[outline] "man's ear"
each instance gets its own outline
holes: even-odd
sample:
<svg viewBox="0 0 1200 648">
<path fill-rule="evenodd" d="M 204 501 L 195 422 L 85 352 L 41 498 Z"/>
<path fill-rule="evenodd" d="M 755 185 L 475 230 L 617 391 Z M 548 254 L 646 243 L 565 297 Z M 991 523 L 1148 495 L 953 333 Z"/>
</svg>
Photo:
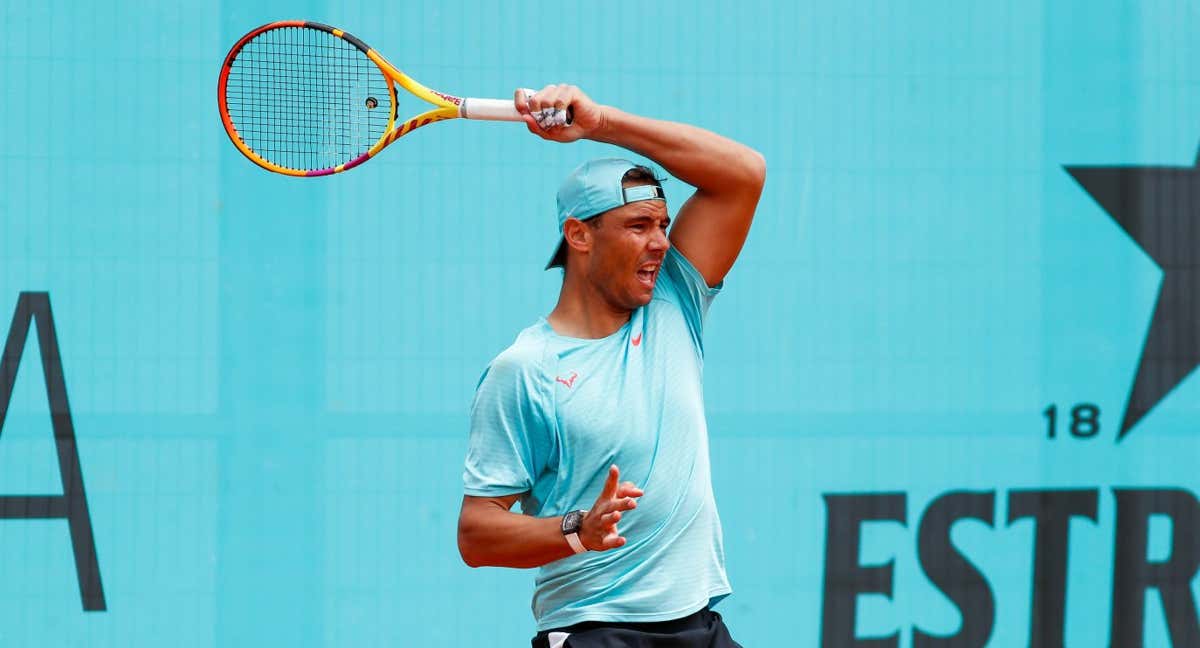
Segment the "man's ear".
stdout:
<svg viewBox="0 0 1200 648">
<path fill-rule="evenodd" d="M 568 218 L 564 223 L 563 236 L 568 246 L 574 249 L 578 252 L 589 252 L 592 245 L 593 239 L 592 228 L 582 221 L 575 218 Z"/>
</svg>

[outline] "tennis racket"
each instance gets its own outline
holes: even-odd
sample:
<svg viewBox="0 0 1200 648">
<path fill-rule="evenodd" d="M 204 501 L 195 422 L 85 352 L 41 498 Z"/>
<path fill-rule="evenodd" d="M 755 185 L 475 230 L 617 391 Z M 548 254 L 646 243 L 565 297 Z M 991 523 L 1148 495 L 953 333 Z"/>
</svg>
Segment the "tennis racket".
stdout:
<svg viewBox="0 0 1200 648">
<path fill-rule="evenodd" d="M 241 37 L 225 58 L 218 82 L 218 102 L 224 128 L 236 147 L 249 159 L 267 170 L 293 176 L 325 176 L 354 168 L 413 130 L 434 122 L 458 118 L 504 121 L 523 121 L 511 99 L 464 98 L 435 91 L 413 80 L 352 34 L 323 24 L 305 21 L 279 21 L 262 26 Z M 404 120 L 398 120 L 398 86 L 435 107 Z M 547 109 L 533 116 L 543 128 L 571 124 L 570 109 L 562 110 Z"/>
</svg>

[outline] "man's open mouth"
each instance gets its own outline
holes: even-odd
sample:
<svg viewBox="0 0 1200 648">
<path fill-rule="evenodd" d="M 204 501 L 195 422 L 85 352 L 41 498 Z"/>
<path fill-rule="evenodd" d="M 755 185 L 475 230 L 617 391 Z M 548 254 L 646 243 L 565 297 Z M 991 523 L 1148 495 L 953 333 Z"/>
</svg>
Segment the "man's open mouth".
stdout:
<svg viewBox="0 0 1200 648">
<path fill-rule="evenodd" d="M 656 263 L 649 263 L 651 264 L 646 264 L 639 268 L 636 273 L 638 280 L 648 287 L 653 287 L 660 264 Z"/>
</svg>

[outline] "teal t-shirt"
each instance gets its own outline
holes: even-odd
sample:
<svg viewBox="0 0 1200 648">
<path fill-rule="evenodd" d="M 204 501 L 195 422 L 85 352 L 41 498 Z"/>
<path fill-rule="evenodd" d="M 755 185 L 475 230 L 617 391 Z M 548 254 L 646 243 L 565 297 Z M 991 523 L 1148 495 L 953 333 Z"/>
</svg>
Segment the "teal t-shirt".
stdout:
<svg viewBox="0 0 1200 648">
<path fill-rule="evenodd" d="M 687 616 L 732 592 L 725 573 L 722 533 L 711 485 L 708 439 L 703 404 L 703 326 L 708 307 L 720 288 L 710 288 L 688 260 L 671 247 L 660 271 L 651 302 L 633 313 L 629 322 L 609 337 L 583 340 L 557 335 L 544 318 L 522 332 L 485 370 L 474 397 L 464 477 L 466 495 L 492 497 L 522 493 L 522 513 L 547 518 L 594 505 L 612 463 L 620 468 L 622 481 L 631 481 L 645 491 L 636 509 L 625 513 L 618 527 L 627 544 L 606 552 L 586 552 L 544 565 L 538 572 L 532 607 L 539 631 L 587 621 L 653 622 Z"/>
</svg>

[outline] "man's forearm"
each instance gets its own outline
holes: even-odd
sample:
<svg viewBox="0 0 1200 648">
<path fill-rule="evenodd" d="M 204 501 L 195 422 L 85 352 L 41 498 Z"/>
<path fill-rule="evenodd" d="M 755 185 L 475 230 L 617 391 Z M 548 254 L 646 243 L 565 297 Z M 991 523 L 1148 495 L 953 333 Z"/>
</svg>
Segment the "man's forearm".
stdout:
<svg viewBox="0 0 1200 648">
<path fill-rule="evenodd" d="M 762 156 L 751 148 L 709 131 L 691 125 L 637 116 L 609 106 L 603 106 L 604 124 L 590 137 L 595 140 L 627 148 L 653 160 L 664 167 L 670 174 L 706 193 L 717 194 L 742 190 L 747 188 L 757 192 L 761 186 L 764 164 Z"/>
<path fill-rule="evenodd" d="M 528 568 L 537 567 L 574 554 L 561 531 L 562 517 L 538 518 L 516 513 L 496 507 L 489 507 L 460 518 L 458 537 L 459 549 L 465 562 L 472 567 L 494 566 L 516 568 Z"/>
</svg>

